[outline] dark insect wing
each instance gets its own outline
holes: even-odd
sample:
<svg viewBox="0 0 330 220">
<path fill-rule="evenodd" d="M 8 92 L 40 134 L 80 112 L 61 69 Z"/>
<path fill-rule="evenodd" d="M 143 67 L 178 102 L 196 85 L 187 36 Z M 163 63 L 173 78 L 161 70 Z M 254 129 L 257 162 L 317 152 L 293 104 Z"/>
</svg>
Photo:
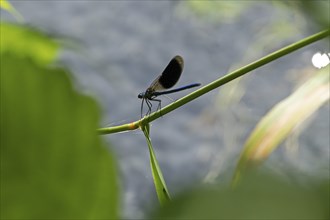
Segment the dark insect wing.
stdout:
<svg viewBox="0 0 330 220">
<path fill-rule="evenodd" d="M 183 58 L 178 55 L 173 58 L 172 59 L 166 67 L 160 76 L 156 78 L 149 88 L 150 88 L 154 91 L 166 89 L 168 89 L 172 87 L 176 84 L 180 77 L 183 70 L 184 64 Z"/>
<path fill-rule="evenodd" d="M 180 77 L 183 70 L 184 62 L 182 57 L 177 55 L 171 60 L 162 73 L 159 79 L 159 83 L 166 89 L 173 87 L 176 84 Z"/>
</svg>

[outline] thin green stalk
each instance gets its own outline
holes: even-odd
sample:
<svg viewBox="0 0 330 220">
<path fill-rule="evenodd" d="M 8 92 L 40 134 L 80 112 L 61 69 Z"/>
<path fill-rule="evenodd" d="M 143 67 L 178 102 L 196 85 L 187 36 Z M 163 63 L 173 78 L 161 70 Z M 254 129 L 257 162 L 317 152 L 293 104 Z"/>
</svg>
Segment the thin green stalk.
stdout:
<svg viewBox="0 0 330 220">
<path fill-rule="evenodd" d="M 195 99 L 206 93 L 219 87 L 247 73 L 271 62 L 290 53 L 324 38 L 330 35 L 330 29 L 328 29 L 303 39 L 297 42 L 285 47 L 266 56 L 239 69 L 232 72 L 219 79 L 214 81 L 203 87 L 191 93 L 161 109 L 161 112 L 157 111 L 149 115 L 138 121 L 114 127 L 102 128 L 98 130 L 99 134 L 107 134 L 120 132 L 124 131 L 137 129 L 144 120 L 150 123 L 151 122 L 160 117 L 165 115 L 170 112 Z"/>
</svg>

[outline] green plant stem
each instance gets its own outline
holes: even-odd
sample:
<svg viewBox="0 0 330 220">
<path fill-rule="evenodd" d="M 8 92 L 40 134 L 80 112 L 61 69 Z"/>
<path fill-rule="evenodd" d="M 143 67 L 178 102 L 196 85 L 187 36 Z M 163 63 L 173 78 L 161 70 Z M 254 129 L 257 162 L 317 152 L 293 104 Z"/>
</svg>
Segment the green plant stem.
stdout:
<svg viewBox="0 0 330 220">
<path fill-rule="evenodd" d="M 135 122 L 118 126 L 103 128 L 98 129 L 98 133 L 103 135 L 104 134 L 116 133 L 119 132 L 136 129 L 140 127 L 141 123 L 151 122 L 160 117 L 165 115 L 170 112 L 195 99 L 206 93 L 219 87 L 247 73 L 273 61 L 305 46 L 313 43 L 326 37 L 330 35 L 330 29 L 319 32 L 319 33 L 312 35 L 297 42 L 287 46 L 268 55 L 239 69 L 232 72 L 187 95 L 180 99 L 172 103 L 161 109 L 161 113 L 159 110 Z"/>
</svg>

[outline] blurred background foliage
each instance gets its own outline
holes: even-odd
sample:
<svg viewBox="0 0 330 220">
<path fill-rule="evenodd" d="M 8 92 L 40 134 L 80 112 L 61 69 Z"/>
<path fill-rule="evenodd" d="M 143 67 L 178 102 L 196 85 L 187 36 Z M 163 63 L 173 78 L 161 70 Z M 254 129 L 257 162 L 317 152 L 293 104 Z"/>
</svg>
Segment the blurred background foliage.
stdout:
<svg viewBox="0 0 330 220">
<path fill-rule="evenodd" d="M 187 6 L 193 11 L 202 19 L 209 21 L 216 22 L 227 22 L 231 21 L 252 8 L 261 3 L 258 1 L 240 1 L 238 5 L 229 1 L 187 1 Z M 268 3 L 280 8 L 284 10 L 290 10 L 293 16 L 301 17 L 303 11 L 304 16 L 310 18 L 313 22 L 313 26 L 317 25 L 317 29 L 323 29 L 329 27 L 329 19 L 328 15 L 330 8 L 329 4 L 326 0 L 314 1 L 281 1 L 268 1 Z"/>
<path fill-rule="evenodd" d="M 152 214 L 152 219 L 236 219 L 258 219 L 262 220 L 275 219 L 282 220 L 295 219 L 329 219 L 329 182 L 317 183 L 310 182 L 304 186 L 280 179 L 268 174 L 253 171 L 248 174 L 242 181 L 240 185 L 234 189 L 230 189 L 226 186 L 222 185 L 207 187 L 192 191 L 178 196 L 167 206 Z"/>
<path fill-rule="evenodd" d="M 51 63 L 55 61 L 59 46 L 51 39 L 35 29 L 28 27 L 1 22 L 1 45 L 0 49 L 1 65 L 1 219 L 116 219 L 118 208 L 117 182 L 115 164 L 111 154 L 103 145 L 95 130 L 99 125 L 99 108 L 94 100 L 75 91 L 70 80 L 70 74 L 66 69 L 52 67 Z"/>
<path fill-rule="evenodd" d="M 1 22 L 1 184 L 1 219 L 45 219 L 49 218 L 117 219 L 119 202 L 118 181 L 114 158 L 111 153 L 105 149 L 95 130 L 99 125 L 99 107 L 92 98 L 80 94 L 73 89 L 70 72 L 62 68 L 54 66 L 60 46 L 49 37 L 32 27 Z M 200 219 L 206 218 L 211 219 L 329 219 L 329 180 L 318 182 L 309 181 L 303 185 L 276 177 L 257 173 L 252 174 L 248 173 L 233 189 L 226 185 L 205 185 L 203 189 L 188 191 L 177 197 L 167 206 L 152 213 L 153 218 Z M 250 46 L 230 69 L 235 69 L 261 55 L 258 51 L 276 45 L 281 46 L 283 39 L 290 40 L 301 27 L 291 25 L 282 18 L 271 25 L 266 25 L 256 31 Z M 242 4 L 231 4 L 227 1 L 187 1 L 187 5 L 205 21 L 231 20 L 258 2 L 242 2 Z M 202 116 L 216 123 L 221 117 L 225 124 L 226 120 L 234 117 L 228 110 L 236 105 L 244 94 L 246 78 L 228 84 L 215 99 L 213 108 L 217 109 L 216 114 L 210 114 L 207 108 Z M 301 9 L 311 14 L 311 18 L 322 27 L 329 27 L 329 19 L 326 15 L 330 4 L 316 5 L 311 2 L 297 2 L 273 1 L 272 3 L 284 8 L 289 4 L 294 5 L 295 9 L 292 13 L 303 25 L 308 22 L 300 15 Z M 328 68 L 322 71 L 312 70 L 302 87 L 314 81 L 322 82 L 316 87 L 312 87 L 308 92 L 312 93 L 329 83 Z M 270 121 L 265 119 L 269 127 L 275 126 L 278 131 L 286 127 L 276 127 L 276 123 L 286 112 L 279 112 L 276 107 L 268 112 L 277 116 Z M 213 182 L 219 176 L 218 161 L 214 161 L 214 167 L 205 178 L 205 182 Z M 236 136 L 226 134 L 226 130 L 220 133 L 227 139 L 227 146 L 232 146 Z M 320 96 L 319 100 L 314 100 L 317 107 L 308 112 L 309 116 L 327 101 Z M 2 7 L 15 13 L 12 7 L 2 0 Z M 303 102 L 305 97 L 293 92 L 292 97 L 301 97 L 294 101 Z M 305 121 L 307 117 L 303 117 L 290 127 L 294 127 Z M 288 102 L 284 109 L 290 112 L 290 108 L 297 105 Z M 267 141 L 278 145 L 284 138 Z M 295 130 L 290 128 L 283 136 L 287 137 Z M 244 160 L 252 155 L 242 151 Z M 266 136 L 261 132 L 256 131 L 261 139 Z M 224 9 L 224 13 L 218 13 L 219 8 Z M 268 150 L 272 150 L 275 146 L 270 144 Z M 269 154 L 263 155 L 262 160 L 266 159 Z M 240 168 L 244 169 L 247 164 L 243 164 Z"/>
</svg>

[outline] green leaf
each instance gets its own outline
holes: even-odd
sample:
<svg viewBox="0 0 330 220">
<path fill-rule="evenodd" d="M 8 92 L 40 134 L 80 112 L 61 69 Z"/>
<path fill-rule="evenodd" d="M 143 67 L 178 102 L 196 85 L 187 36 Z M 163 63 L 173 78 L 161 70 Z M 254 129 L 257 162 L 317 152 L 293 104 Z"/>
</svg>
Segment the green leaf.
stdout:
<svg viewBox="0 0 330 220">
<path fill-rule="evenodd" d="M 19 21 L 22 22 L 24 20 L 21 14 L 6 0 L 0 0 L 0 8 L 1 8 L 8 11 L 9 12 Z"/>
<path fill-rule="evenodd" d="M 250 165 L 257 164 L 265 160 L 279 145 L 286 138 L 308 118 L 319 109 L 322 105 L 328 101 L 330 96 L 329 89 L 330 85 L 329 76 L 329 68 L 324 68 L 306 82 L 290 96 L 275 106 L 258 124 L 246 142 L 244 150 L 242 153 L 235 172 L 234 183 L 235 185 L 239 179 L 242 172 L 244 170 Z"/>
<path fill-rule="evenodd" d="M 308 181 L 303 186 L 295 184 L 296 185 L 289 184 L 275 177 L 267 175 L 253 174 L 250 173 L 237 188 L 233 189 L 223 186 L 219 186 L 205 189 L 201 189 L 185 193 L 176 198 L 172 199 L 171 203 L 167 206 L 158 210 L 150 219 L 173 219 L 180 220 L 192 219 L 237 220 L 248 220 L 255 219 L 262 220 L 275 219 L 279 220 L 298 219 L 329 219 L 329 181 L 318 183 L 309 184 Z"/>
<path fill-rule="evenodd" d="M 1 41 L 0 54 L 8 52 L 13 53 L 18 57 L 23 58 L 28 58 L 32 59 L 42 65 L 47 64 L 53 62 L 57 55 L 59 46 L 56 42 L 48 37 L 44 34 L 37 31 L 31 28 L 25 27 L 3 22 L 1 22 L 0 43 Z"/>
<path fill-rule="evenodd" d="M 150 128 L 149 124 L 147 124 L 141 127 L 141 128 L 145 135 L 149 150 L 150 156 L 150 164 L 154 181 L 154 183 L 159 202 L 163 206 L 169 202 L 170 201 L 170 197 L 169 192 L 166 186 L 166 184 L 159 166 L 154 152 L 153 149 L 149 134 Z"/>
<path fill-rule="evenodd" d="M 116 172 L 111 154 L 103 145 L 95 130 L 99 124 L 99 110 L 95 101 L 87 96 L 81 95 L 74 91 L 66 71 L 58 68 L 51 69 L 40 65 L 40 62 L 35 62 L 37 57 L 30 52 L 28 59 L 21 56 L 16 57 L 18 50 L 13 53 L 1 53 L 1 139 L 1 219 L 118 219 L 117 210 L 118 206 Z M 42 50 L 45 40 L 37 50 Z M 54 48 L 53 44 L 48 46 L 44 49 Z M 39 36 L 36 32 L 33 36 Z M 50 56 L 45 60 L 50 60 Z"/>
</svg>

